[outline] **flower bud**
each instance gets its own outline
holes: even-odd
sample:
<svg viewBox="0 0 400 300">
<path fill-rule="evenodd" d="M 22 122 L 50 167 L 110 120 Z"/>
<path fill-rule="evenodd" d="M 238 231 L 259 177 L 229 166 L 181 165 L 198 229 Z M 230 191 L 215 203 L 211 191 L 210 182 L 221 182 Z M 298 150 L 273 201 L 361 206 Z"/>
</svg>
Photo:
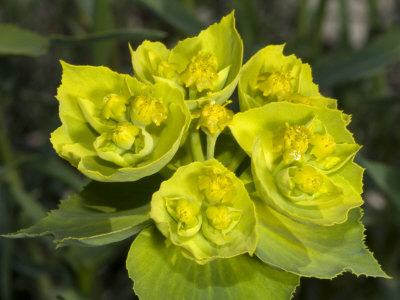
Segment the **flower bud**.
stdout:
<svg viewBox="0 0 400 300">
<path fill-rule="evenodd" d="M 131 123 L 129 122 L 121 122 L 113 129 L 113 133 L 112 137 L 113 141 L 118 147 L 122 149 L 127 150 L 131 149 L 136 137 L 140 132 L 139 128 L 138 128 Z"/>
</svg>

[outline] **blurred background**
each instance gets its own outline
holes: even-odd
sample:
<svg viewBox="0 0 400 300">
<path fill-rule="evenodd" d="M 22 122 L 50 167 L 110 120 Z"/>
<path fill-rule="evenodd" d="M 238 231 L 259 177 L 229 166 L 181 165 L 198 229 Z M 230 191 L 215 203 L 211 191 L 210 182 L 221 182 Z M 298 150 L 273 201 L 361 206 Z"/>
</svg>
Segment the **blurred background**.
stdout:
<svg viewBox="0 0 400 300">
<path fill-rule="evenodd" d="M 160 40 L 172 48 L 178 40 L 194 35 L 234 9 L 238 30 L 244 41 L 245 53 L 244 62 L 258 50 L 269 44 L 286 43 L 285 54 L 295 54 L 312 65 L 314 77 L 324 95 L 338 99 L 340 109 L 353 116 L 350 128 L 359 144 L 365 145 L 355 160 L 367 169 L 364 179 L 364 223 L 367 229 L 366 243 L 392 280 L 358 277 L 347 273 L 332 280 L 303 278 L 294 299 L 400 299 L 400 2 L 396 0 L 122 0 L 0 0 L 0 233 L 8 233 L 31 225 L 44 216 L 47 210 L 56 208 L 59 200 L 81 189 L 87 180 L 55 154 L 49 141 L 50 133 L 59 126 L 58 105 L 55 96 L 61 77 L 60 59 L 72 64 L 105 65 L 120 73 L 132 73 L 128 42 L 135 48 L 145 39 Z M 86 248 L 73 246 L 57 249 L 49 238 L 13 240 L 0 239 L 0 299 L 136 299 L 125 268 L 125 259 L 131 240 L 97 248 Z"/>
</svg>

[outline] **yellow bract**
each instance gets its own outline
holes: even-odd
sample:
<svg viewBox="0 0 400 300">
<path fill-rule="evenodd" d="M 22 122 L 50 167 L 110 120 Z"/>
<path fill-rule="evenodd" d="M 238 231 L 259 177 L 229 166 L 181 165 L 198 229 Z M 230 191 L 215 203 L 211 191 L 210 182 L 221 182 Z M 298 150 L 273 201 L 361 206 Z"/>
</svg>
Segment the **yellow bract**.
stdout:
<svg viewBox="0 0 400 300">
<path fill-rule="evenodd" d="M 132 122 L 147 125 L 151 124 L 153 122 L 156 126 L 160 126 L 161 122 L 167 119 L 167 110 L 162 103 L 162 99 L 153 97 L 150 95 L 139 95 L 131 98 L 130 119 L 131 117 Z"/>
<path fill-rule="evenodd" d="M 209 132 L 209 133 L 213 134 L 217 132 L 221 132 L 225 127 L 231 124 L 234 113 L 230 110 L 224 107 L 232 101 L 227 101 L 224 105 L 216 104 L 214 101 L 205 105 L 200 112 L 194 114 L 194 117 L 200 117 L 196 129 L 198 129 L 201 127 L 206 128 Z"/>
<path fill-rule="evenodd" d="M 112 136 L 113 141 L 118 147 L 122 149 L 127 150 L 131 149 L 132 146 L 135 140 L 135 138 L 140 132 L 139 128 L 138 128 L 131 123 L 129 122 L 121 122 L 113 129 Z"/>
<path fill-rule="evenodd" d="M 278 100 L 280 100 L 291 93 L 292 87 L 290 82 L 291 78 L 290 74 L 286 72 L 276 72 L 272 73 L 265 73 L 261 74 L 257 77 L 257 81 L 256 88 L 262 91 L 264 97 L 270 96 L 274 97 Z"/>
<path fill-rule="evenodd" d="M 111 118 L 118 121 L 121 121 L 125 119 L 125 114 L 126 110 L 127 100 L 126 98 L 120 95 L 116 94 L 110 94 L 104 97 L 104 104 L 102 110 L 102 116 L 107 120 Z"/>
<path fill-rule="evenodd" d="M 289 163 L 295 161 L 300 161 L 307 150 L 309 141 L 310 132 L 305 126 L 301 125 L 289 126 L 286 122 L 285 128 L 281 129 L 281 134 L 274 138 L 274 146 L 273 151 L 276 152 L 283 151 L 283 159 L 285 163 Z"/>
<path fill-rule="evenodd" d="M 313 167 L 306 165 L 302 167 L 297 169 L 293 178 L 294 181 L 302 191 L 311 194 L 313 194 L 319 190 L 323 183 L 323 176 L 319 174 L 317 170 L 316 171 Z"/>
<path fill-rule="evenodd" d="M 202 92 L 204 90 L 214 90 L 214 83 L 218 78 L 218 62 L 216 57 L 214 54 L 207 52 L 202 52 L 192 58 L 191 61 L 187 66 L 185 70 L 180 74 L 179 80 L 187 87 L 195 86 L 198 92 Z"/>
</svg>

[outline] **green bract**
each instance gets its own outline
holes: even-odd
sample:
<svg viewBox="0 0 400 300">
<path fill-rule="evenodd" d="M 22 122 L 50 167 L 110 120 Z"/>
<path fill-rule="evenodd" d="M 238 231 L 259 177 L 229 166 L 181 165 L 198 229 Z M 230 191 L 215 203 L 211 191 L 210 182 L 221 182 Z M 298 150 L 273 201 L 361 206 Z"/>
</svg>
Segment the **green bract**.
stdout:
<svg viewBox="0 0 400 300">
<path fill-rule="evenodd" d="M 151 217 L 155 222 L 159 230 L 174 244 L 182 247 L 184 255 L 201 264 L 205 263 L 216 258 L 227 258 L 248 252 L 252 254 L 256 248 L 257 236 L 255 229 L 256 222 L 254 205 L 250 199 L 242 182 L 232 173 L 215 160 L 210 160 L 203 163 L 196 162 L 180 168 L 175 173 L 170 179 L 162 183 L 159 191 L 154 194 L 151 204 Z"/>
<path fill-rule="evenodd" d="M 240 77 L 238 86 L 240 107 L 242 111 L 261 106 L 267 103 L 277 101 L 286 101 L 296 103 L 301 103 L 316 106 L 336 108 L 336 100 L 321 96 L 317 85 L 313 83 L 312 78 L 311 69 L 309 65 L 304 63 L 294 55 L 286 56 L 283 53 L 284 45 L 270 45 L 260 50 L 243 66 Z"/>
<path fill-rule="evenodd" d="M 164 44 L 157 42 L 144 41 L 134 52 L 131 48 L 133 68 L 136 76 L 145 82 L 151 83 L 158 82 L 167 82 L 171 85 L 178 88 L 184 93 L 187 103 L 191 110 L 197 108 L 197 102 L 211 100 L 221 104 L 227 100 L 233 92 L 236 86 L 243 56 L 243 46 L 242 41 L 235 27 L 235 21 L 233 13 L 222 19 L 220 23 L 215 24 L 200 33 L 197 37 L 189 38 L 179 42 L 172 50 L 167 49 Z"/>
<path fill-rule="evenodd" d="M 346 178 L 346 172 L 358 173 L 342 166 L 349 164 L 360 147 L 355 142 L 350 132 L 345 128 L 346 124 L 340 111 L 299 104 L 287 103 L 273 103 L 235 115 L 231 129 L 235 137 L 244 150 L 252 156 L 252 164 L 253 174 L 257 189 L 264 200 L 277 209 L 291 216 L 305 221 L 323 225 L 330 225 L 344 222 L 347 218 L 348 211 L 352 208 L 360 206 L 363 202 L 360 195 Z M 351 164 L 352 169 L 359 167 Z M 361 172 L 357 180 L 361 181 Z"/>
<path fill-rule="evenodd" d="M 57 98 L 60 103 L 60 118 L 63 124 L 52 134 L 51 141 L 58 154 L 80 170 L 84 174 L 93 179 L 101 181 L 133 181 L 157 172 L 168 163 L 176 152 L 187 129 L 190 121 L 190 114 L 183 100 L 182 94 L 165 83 L 146 85 L 130 76 L 116 73 L 104 67 L 74 66 L 62 62 L 63 70 L 62 83 L 58 90 Z"/>
</svg>

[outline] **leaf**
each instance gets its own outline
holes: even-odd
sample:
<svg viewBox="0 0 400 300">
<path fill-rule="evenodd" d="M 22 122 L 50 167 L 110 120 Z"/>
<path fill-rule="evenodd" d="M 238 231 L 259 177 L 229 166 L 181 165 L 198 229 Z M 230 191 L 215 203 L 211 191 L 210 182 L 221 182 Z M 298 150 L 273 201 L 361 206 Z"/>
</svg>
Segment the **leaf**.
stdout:
<svg viewBox="0 0 400 300">
<path fill-rule="evenodd" d="M 165 37 L 166 33 L 162 31 L 157 30 L 145 29 L 120 29 L 114 30 L 90 34 L 86 35 L 76 36 L 54 35 L 50 37 L 50 41 L 51 45 L 58 46 L 71 46 L 75 45 L 88 44 L 101 41 L 112 40 L 137 40 L 139 41 L 147 39 L 153 40 L 154 39 L 161 39 Z"/>
<path fill-rule="evenodd" d="M 70 244 L 75 244 L 87 246 L 97 246 L 117 242 L 136 234 L 141 230 L 150 224 L 149 213 L 150 209 L 149 204 L 152 192 L 157 189 L 161 181 L 159 176 L 154 175 L 146 178 L 138 182 L 128 183 L 108 183 L 92 182 L 86 186 L 80 194 L 76 194 L 61 202 L 58 209 L 50 212 L 48 216 L 44 218 L 31 227 L 19 231 L 13 234 L 7 235 L 7 237 L 14 238 L 34 237 L 46 235 L 53 235 L 58 247 L 64 246 Z"/>
<path fill-rule="evenodd" d="M 49 42 L 47 38 L 37 33 L 17 27 L 17 26 L 5 24 L 0 24 L 0 55 L 21 55 L 36 56 L 41 55 L 47 52 L 49 44 Z"/>
<path fill-rule="evenodd" d="M 181 3 L 175 0 L 138 0 L 141 4 L 149 8 L 162 18 L 173 26 L 189 34 L 197 34 L 204 26 L 196 18 L 196 17 L 189 13 Z"/>
<path fill-rule="evenodd" d="M 277 270 L 261 263 L 257 258 L 246 255 L 241 255 L 234 258 L 216 260 L 204 265 L 200 265 L 183 257 L 179 248 L 165 242 L 163 236 L 153 227 L 145 230 L 135 239 L 128 254 L 126 266 L 130 277 L 134 282 L 134 290 L 141 300 L 166 299 L 189 299 L 193 300 L 212 299 L 236 300 L 249 299 L 255 300 L 260 299 L 289 299 L 299 283 L 299 278 L 295 275 Z"/>
<path fill-rule="evenodd" d="M 383 191 L 389 195 L 394 202 L 393 202 L 400 210 L 400 186 L 398 181 L 400 177 L 400 169 L 394 167 L 390 167 L 389 165 L 382 163 L 368 160 L 362 157 L 358 157 L 358 159 L 362 165 L 366 167 L 366 170 L 368 174 L 374 181 Z"/>
<path fill-rule="evenodd" d="M 258 198 L 254 198 L 258 215 L 258 222 L 259 241 L 256 254 L 262 261 L 290 272 L 303 276 L 311 276 L 321 278 L 332 278 L 348 270 L 357 275 L 363 274 L 368 276 L 389 278 L 381 269 L 379 265 L 364 244 L 364 228 L 360 220 L 363 212 L 358 207 L 350 211 L 348 219 L 345 223 L 332 226 L 314 226 L 301 223 L 283 215 L 267 206 Z"/>
<path fill-rule="evenodd" d="M 391 30 L 361 50 L 335 59 L 327 60 L 314 68 L 314 72 L 317 83 L 321 86 L 331 86 L 340 83 L 364 78 L 381 70 L 387 66 L 400 60 L 400 30 Z"/>
</svg>

